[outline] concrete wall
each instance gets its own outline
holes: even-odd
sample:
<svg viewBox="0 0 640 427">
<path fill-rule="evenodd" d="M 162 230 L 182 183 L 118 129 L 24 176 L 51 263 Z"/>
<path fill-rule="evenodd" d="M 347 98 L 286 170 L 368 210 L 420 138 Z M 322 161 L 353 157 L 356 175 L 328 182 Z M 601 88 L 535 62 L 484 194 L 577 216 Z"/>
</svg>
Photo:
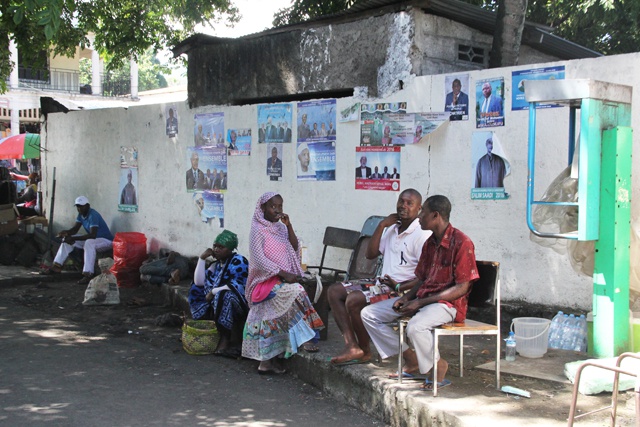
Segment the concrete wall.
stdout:
<svg viewBox="0 0 640 427">
<path fill-rule="evenodd" d="M 189 255 L 197 255 L 209 245 L 220 230 L 215 222 L 201 223 L 191 197 L 185 190 L 184 174 L 187 169 L 186 148 L 193 144 L 194 113 L 224 112 L 225 128 L 251 127 L 257 136 L 257 107 L 253 105 L 234 107 L 203 107 L 191 110 L 183 104 L 177 106 L 181 132 L 174 141 L 165 136 L 164 105 L 50 114 L 42 140 L 47 150 L 44 156 L 46 207 L 51 195 L 52 169 L 57 167 L 56 209 L 53 227 L 57 230 L 68 227 L 75 218 L 74 197 L 85 194 L 116 231 L 139 231 L 147 234 L 152 252 L 165 245 Z M 453 203 L 452 224 L 466 232 L 475 242 L 478 258 L 502 261 L 503 299 L 523 299 L 529 302 L 589 309 L 591 304 L 592 278 L 575 274 L 567 257 L 531 242 L 525 220 L 528 113 L 524 111 L 511 112 L 511 71 L 528 67 L 470 71 L 472 88 L 477 80 L 502 76 L 506 86 L 505 127 L 494 128 L 511 163 L 512 173 L 504 181 L 511 198 L 503 201 L 472 201 L 469 196 L 473 168 L 470 150 L 472 132 L 476 131 L 473 112 L 469 121 L 449 122 L 421 143 L 404 147 L 401 156 L 402 188 L 415 187 L 421 194 L 446 194 Z M 321 255 L 323 231 L 327 225 L 359 230 L 367 216 L 390 214 L 395 208 L 397 192 L 355 191 L 353 177 L 359 133 L 359 122 L 337 123 L 336 182 L 297 182 L 295 175 L 295 144 L 284 144 L 282 182 L 269 181 L 264 172 L 267 156 L 267 145 L 254 143 L 250 157 L 228 157 L 228 191 L 225 197 L 225 227 L 239 234 L 241 253 L 247 254 L 250 220 L 257 199 L 262 192 L 274 190 L 283 193 L 285 207 L 299 236 L 308 247 L 309 264 L 318 264 Z M 538 197 L 566 165 L 568 108 L 539 110 L 539 137 L 536 172 Z M 592 78 L 640 88 L 640 75 L 634 72 L 640 65 L 640 56 L 633 54 L 550 64 L 544 66 L 565 64 L 567 78 Z M 139 214 L 117 212 L 120 146 L 137 146 L 139 151 Z M 380 101 L 407 101 L 412 111 L 442 111 L 445 75 L 416 77 L 410 86 Z M 329 264 L 346 267 L 349 254 L 337 250 L 329 253 Z M 637 218 L 639 211 L 639 173 L 633 177 L 633 213 Z M 640 170 L 640 136 L 635 132 L 634 170 Z M 358 101 L 375 101 L 350 98 L 337 99 L 338 112 Z M 640 129 L 640 115 L 633 114 L 633 128 Z M 640 99 L 634 96 L 632 111 L 640 111 Z M 638 249 L 633 247 L 632 257 L 638 258 Z"/>
<path fill-rule="evenodd" d="M 244 100 L 307 93 L 353 89 L 372 97 L 382 97 L 399 90 L 401 81 L 405 84 L 416 76 L 481 69 L 483 65 L 458 60 L 458 43 L 485 48 L 488 57 L 493 37 L 448 19 L 428 14 L 420 9 L 410 8 L 406 11 L 361 19 L 352 22 L 319 26 L 308 29 L 295 29 L 281 33 L 269 33 L 243 39 L 220 39 L 211 44 L 202 44 L 189 51 L 188 82 L 191 107 L 240 103 Z M 558 59 L 523 46 L 519 64 L 553 61 Z"/>
</svg>

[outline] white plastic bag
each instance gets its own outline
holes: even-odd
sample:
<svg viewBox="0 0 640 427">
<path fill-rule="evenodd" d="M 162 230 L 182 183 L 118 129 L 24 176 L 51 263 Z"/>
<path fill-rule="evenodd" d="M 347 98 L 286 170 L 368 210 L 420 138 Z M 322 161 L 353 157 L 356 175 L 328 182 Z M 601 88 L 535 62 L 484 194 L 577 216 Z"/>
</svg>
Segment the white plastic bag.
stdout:
<svg viewBox="0 0 640 427">
<path fill-rule="evenodd" d="M 113 263 L 113 259 L 109 258 L 99 260 L 99 265 L 102 272 L 101 274 L 91 280 L 86 290 L 83 305 L 114 305 L 120 303 L 119 291 L 116 278 L 109 270 Z"/>
</svg>

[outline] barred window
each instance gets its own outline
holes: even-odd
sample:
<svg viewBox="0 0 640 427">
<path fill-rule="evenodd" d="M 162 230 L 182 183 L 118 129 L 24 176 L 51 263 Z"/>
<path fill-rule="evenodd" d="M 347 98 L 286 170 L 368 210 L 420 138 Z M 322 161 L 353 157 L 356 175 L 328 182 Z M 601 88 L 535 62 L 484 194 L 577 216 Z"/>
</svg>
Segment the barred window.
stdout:
<svg viewBox="0 0 640 427">
<path fill-rule="evenodd" d="M 487 53 L 486 49 L 479 47 L 475 46 L 471 46 L 459 44 L 458 47 L 458 59 L 464 61 L 482 65 L 485 65 L 487 60 Z"/>
</svg>

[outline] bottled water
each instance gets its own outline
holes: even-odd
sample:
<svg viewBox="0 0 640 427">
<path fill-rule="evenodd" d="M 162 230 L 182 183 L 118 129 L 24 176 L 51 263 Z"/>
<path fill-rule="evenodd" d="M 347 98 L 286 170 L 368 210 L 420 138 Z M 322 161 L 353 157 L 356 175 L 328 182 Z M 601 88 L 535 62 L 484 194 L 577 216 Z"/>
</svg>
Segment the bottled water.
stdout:
<svg viewBox="0 0 640 427">
<path fill-rule="evenodd" d="M 505 358 L 506 361 L 515 361 L 516 357 L 516 343 L 515 336 L 514 332 L 510 331 L 507 339 L 505 339 L 506 343 Z"/>
<path fill-rule="evenodd" d="M 558 312 L 553 318 L 550 325 L 549 331 L 548 346 L 555 349 L 560 348 L 560 339 L 561 337 L 562 325 L 565 319 L 565 315 L 562 311 L 558 311 Z"/>
<path fill-rule="evenodd" d="M 575 319 L 575 336 L 574 336 L 571 349 L 578 352 L 586 352 L 586 339 L 587 329 L 586 318 L 584 315 L 580 315 L 580 317 Z"/>
<path fill-rule="evenodd" d="M 574 314 L 570 314 L 563 324 L 562 334 L 560 348 L 566 350 L 572 350 L 573 343 L 574 337 L 577 331 L 576 319 Z"/>
</svg>

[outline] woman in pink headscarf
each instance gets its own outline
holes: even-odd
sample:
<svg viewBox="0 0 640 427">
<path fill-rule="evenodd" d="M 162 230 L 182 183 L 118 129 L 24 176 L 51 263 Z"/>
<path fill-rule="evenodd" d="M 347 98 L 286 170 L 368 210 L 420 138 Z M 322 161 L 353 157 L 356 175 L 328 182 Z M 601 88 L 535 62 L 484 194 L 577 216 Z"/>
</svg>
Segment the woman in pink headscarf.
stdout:
<svg viewBox="0 0 640 427">
<path fill-rule="evenodd" d="M 323 328 L 323 324 L 315 310 L 302 286 L 298 283 L 303 272 L 300 265 L 299 242 L 287 214 L 282 212 L 283 200 L 279 193 L 269 192 L 262 195 L 258 201 L 253 215 L 250 236 L 250 251 L 249 274 L 246 290 L 246 297 L 251 308 L 245 326 L 242 356 L 261 361 L 258 370 L 259 374 L 281 374 L 286 372 L 279 364 L 278 357 L 288 357 L 297 352 L 298 347 L 314 338 L 316 330 Z"/>
</svg>

